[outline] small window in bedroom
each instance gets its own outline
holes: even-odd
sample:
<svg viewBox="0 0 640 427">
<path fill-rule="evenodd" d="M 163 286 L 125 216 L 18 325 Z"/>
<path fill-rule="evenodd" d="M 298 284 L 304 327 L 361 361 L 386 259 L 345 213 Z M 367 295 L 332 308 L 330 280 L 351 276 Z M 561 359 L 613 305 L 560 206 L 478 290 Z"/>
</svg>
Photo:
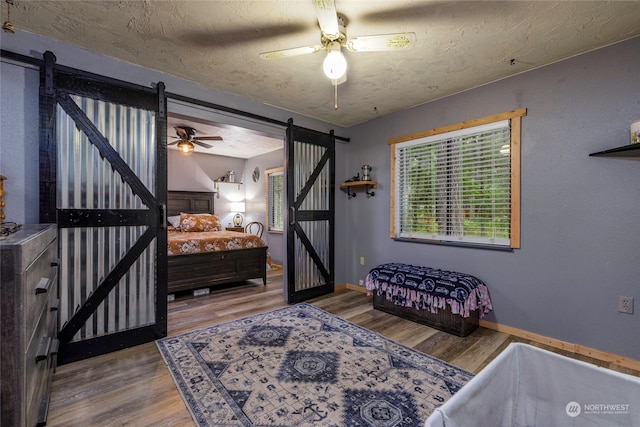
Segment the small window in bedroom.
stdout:
<svg viewBox="0 0 640 427">
<path fill-rule="evenodd" d="M 392 177 L 391 237 L 395 239 L 431 243 L 500 248 L 520 248 L 519 210 L 520 206 L 520 118 L 526 114 L 526 108 L 515 111 L 482 118 L 390 140 Z"/>
<path fill-rule="evenodd" d="M 267 190 L 267 216 L 268 232 L 284 232 L 284 219 L 283 215 L 284 205 L 284 176 L 283 167 L 277 167 L 279 168 L 268 169 L 265 171 Z"/>
</svg>

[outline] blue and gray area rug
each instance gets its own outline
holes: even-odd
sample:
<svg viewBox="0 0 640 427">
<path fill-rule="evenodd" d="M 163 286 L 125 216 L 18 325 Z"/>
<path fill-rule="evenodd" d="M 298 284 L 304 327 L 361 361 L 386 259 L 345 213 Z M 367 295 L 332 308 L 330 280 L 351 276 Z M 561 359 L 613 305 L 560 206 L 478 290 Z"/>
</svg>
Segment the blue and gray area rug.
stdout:
<svg viewBox="0 0 640 427">
<path fill-rule="evenodd" d="M 310 426 L 339 427 L 368 426 L 379 427 L 402 426 L 421 426 L 434 409 L 442 404 L 474 376 L 454 366 L 385 338 L 378 334 L 308 304 L 299 304 L 281 309 L 159 340 L 157 344 L 189 409 L 197 426 Z"/>
</svg>

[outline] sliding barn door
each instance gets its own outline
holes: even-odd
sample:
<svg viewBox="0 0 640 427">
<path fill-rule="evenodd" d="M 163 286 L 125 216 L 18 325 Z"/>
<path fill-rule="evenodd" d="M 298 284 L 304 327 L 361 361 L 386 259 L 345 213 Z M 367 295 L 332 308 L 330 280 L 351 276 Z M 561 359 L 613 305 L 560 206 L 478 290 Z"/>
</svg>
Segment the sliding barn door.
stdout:
<svg viewBox="0 0 640 427">
<path fill-rule="evenodd" d="M 143 343 L 165 336 L 167 332 L 166 317 L 166 232 L 164 228 L 166 197 L 166 102 L 162 83 L 152 90 L 57 66 L 51 53 L 46 53 L 41 92 L 41 222 L 56 222 L 59 228 L 59 286 L 60 298 L 59 363 L 66 363 Z"/>
<path fill-rule="evenodd" d="M 288 222 L 287 231 L 287 286 L 288 302 L 293 303 L 333 292 L 334 286 L 334 175 L 335 138 L 332 134 L 324 134 L 295 126 L 290 122 L 287 131 L 287 149 L 286 153 Z"/>
</svg>

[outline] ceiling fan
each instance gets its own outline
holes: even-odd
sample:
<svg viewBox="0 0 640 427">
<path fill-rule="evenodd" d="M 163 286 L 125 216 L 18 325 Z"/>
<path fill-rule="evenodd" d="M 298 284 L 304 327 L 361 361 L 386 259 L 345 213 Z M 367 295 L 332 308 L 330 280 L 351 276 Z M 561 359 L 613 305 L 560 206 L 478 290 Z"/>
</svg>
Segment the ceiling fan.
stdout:
<svg viewBox="0 0 640 427">
<path fill-rule="evenodd" d="M 265 60 L 285 58 L 295 56 L 324 51 L 328 52 L 323 64 L 323 70 L 326 76 L 336 85 L 343 83 L 346 79 L 347 62 L 341 51 L 342 46 L 353 52 L 390 51 L 411 48 L 416 41 L 416 34 L 412 32 L 361 36 L 347 39 L 344 18 L 337 13 L 334 0 L 313 0 L 321 32 L 320 44 L 273 51 L 261 53 L 260 57 Z"/>
<path fill-rule="evenodd" d="M 172 145 L 177 144 L 177 147 L 180 152 L 186 155 L 191 154 L 194 150 L 194 143 L 206 149 L 214 148 L 212 145 L 202 142 L 203 140 L 216 141 L 220 141 L 224 139 L 219 136 L 205 136 L 197 137 L 195 136 L 197 131 L 195 128 L 187 126 L 174 126 L 177 136 L 177 140 L 167 144 Z"/>
</svg>

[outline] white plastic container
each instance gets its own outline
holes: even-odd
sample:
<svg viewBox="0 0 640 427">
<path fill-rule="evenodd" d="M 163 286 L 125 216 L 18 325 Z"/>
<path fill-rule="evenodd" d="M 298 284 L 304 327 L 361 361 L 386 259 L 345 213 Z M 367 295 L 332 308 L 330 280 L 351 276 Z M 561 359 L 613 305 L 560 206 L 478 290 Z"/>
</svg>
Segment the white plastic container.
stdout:
<svg viewBox="0 0 640 427">
<path fill-rule="evenodd" d="M 601 427 L 640 426 L 640 378 L 624 374 L 524 344 L 512 343 L 476 376 L 459 390 L 452 398 L 436 409 L 426 421 L 425 427 L 509 427 L 513 426 L 546 427 L 550 426 Z"/>
</svg>

